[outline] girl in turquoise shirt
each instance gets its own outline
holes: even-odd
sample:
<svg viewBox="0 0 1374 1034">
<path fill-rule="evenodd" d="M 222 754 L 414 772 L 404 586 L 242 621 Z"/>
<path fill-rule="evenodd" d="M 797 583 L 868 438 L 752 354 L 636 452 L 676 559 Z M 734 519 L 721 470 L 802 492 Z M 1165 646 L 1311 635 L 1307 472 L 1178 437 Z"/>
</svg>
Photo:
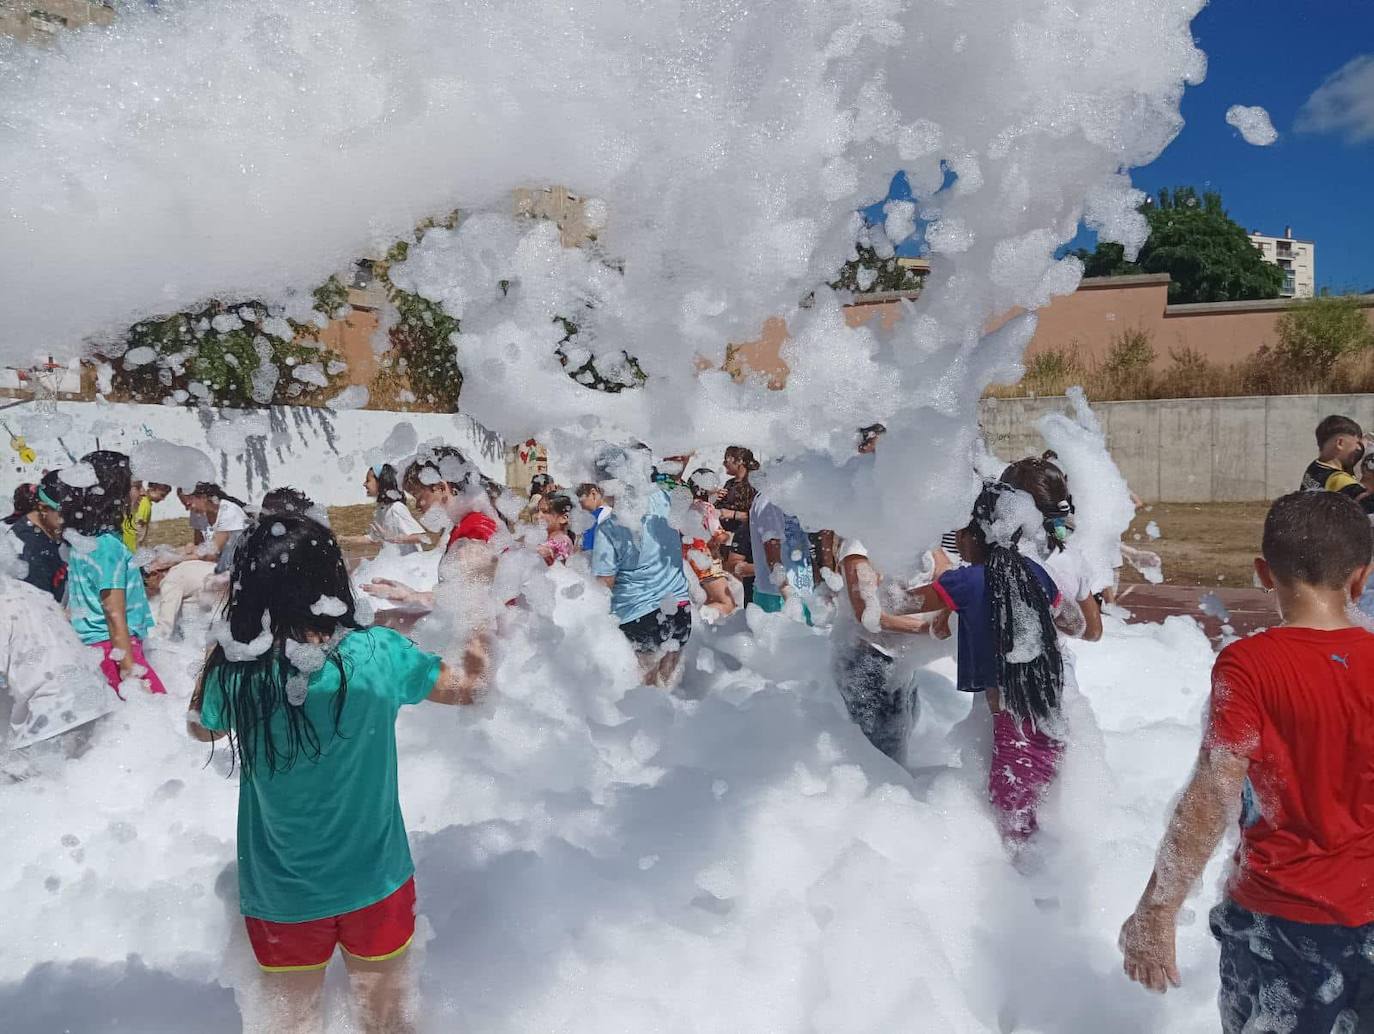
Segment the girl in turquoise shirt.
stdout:
<svg viewBox="0 0 1374 1034">
<path fill-rule="evenodd" d="M 408 1029 L 414 1004 L 403 959 L 415 928 L 414 871 L 398 796 L 395 722 L 401 706 L 425 701 L 470 705 L 485 677 L 485 659 L 473 652 L 454 670 L 391 629 L 360 627 L 346 565 L 332 532 L 306 517 L 275 513 L 246 530 L 235 555 L 230 595 L 188 715 L 189 732 L 201 741 L 227 737 L 240 774 L 238 821 L 238 873 L 241 908 L 255 955 L 270 987 L 264 998 L 286 1011 L 264 1029 L 293 1029 L 320 1019 L 324 970 L 337 947 L 342 947 L 365 1030 Z"/>
<path fill-rule="evenodd" d="M 155 694 L 166 693 L 161 681 L 143 654 L 142 642 L 154 623 L 142 576 L 122 538 L 123 527 L 128 518 L 131 477 L 128 456 L 109 450 L 98 450 L 86 455 L 78 466 L 62 473 L 68 487 L 60 501 L 68 546 L 67 604 L 72 625 L 81 641 L 102 651 L 101 670 L 116 693 L 123 699 L 128 688 L 139 685 Z"/>
</svg>

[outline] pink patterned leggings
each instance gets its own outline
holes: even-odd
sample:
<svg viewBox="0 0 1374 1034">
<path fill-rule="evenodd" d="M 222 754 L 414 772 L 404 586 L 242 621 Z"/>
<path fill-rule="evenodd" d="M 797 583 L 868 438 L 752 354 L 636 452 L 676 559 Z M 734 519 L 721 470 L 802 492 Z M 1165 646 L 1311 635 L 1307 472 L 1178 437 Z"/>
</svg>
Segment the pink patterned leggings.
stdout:
<svg viewBox="0 0 1374 1034">
<path fill-rule="evenodd" d="M 994 743 L 988 783 L 989 797 L 997 811 L 1000 830 L 1005 840 L 1023 842 L 1031 837 L 1038 828 L 1036 813 L 1039 804 L 1056 774 L 1064 752 L 1064 744 L 1036 729 L 1030 720 L 1018 721 L 1004 709 L 994 714 Z"/>
</svg>

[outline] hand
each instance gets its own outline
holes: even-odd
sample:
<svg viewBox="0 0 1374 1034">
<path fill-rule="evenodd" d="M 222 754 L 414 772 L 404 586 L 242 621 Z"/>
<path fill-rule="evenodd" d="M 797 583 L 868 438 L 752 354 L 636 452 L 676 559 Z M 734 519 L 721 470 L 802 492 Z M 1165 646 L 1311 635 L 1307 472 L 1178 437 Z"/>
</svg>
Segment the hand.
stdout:
<svg viewBox="0 0 1374 1034">
<path fill-rule="evenodd" d="M 379 523 L 374 521 L 369 527 L 365 537 L 372 542 L 386 542 L 388 540 L 383 529 Z"/>
<path fill-rule="evenodd" d="M 1176 910 L 1141 905 L 1124 923 L 1119 936 L 1118 944 L 1124 955 L 1123 970 L 1129 978 L 1150 990 L 1165 994 L 1170 985 L 1177 988 L 1181 985 L 1176 959 Z"/>
<path fill-rule="evenodd" d="M 950 611 L 942 611 L 934 618 L 930 624 L 930 631 L 933 636 L 938 639 L 943 640 L 950 638 L 951 634 L 950 621 Z"/>
<path fill-rule="evenodd" d="M 363 590 L 369 594 L 394 603 L 408 603 L 414 598 L 414 590 L 394 580 L 385 578 L 377 578 L 363 586 Z"/>
</svg>

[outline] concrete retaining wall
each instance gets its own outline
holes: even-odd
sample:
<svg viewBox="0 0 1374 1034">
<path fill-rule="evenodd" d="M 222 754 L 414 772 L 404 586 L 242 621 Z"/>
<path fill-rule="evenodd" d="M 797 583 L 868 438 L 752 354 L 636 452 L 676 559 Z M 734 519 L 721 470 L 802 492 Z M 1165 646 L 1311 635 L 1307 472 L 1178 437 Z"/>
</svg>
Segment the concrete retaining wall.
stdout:
<svg viewBox="0 0 1374 1034">
<path fill-rule="evenodd" d="M 1133 490 L 1148 502 L 1240 502 L 1270 500 L 1297 488 L 1304 468 L 1315 455 L 1314 428 L 1323 417 L 1335 413 L 1351 416 L 1367 430 L 1374 429 L 1374 395 L 1314 395 L 1093 403 L 1093 407 L 1107 434 L 1111 453 Z M 982 426 L 992 452 L 1008 460 L 1044 451 L 1035 423 L 1043 413 L 1066 409 L 1064 398 L 1040 399 L 984 400 L 981 411 Z"/>
<path fill-rule="evenodd" d="M 56 402 L 50 414 L 30 403 L 0 412 L 0 418 L 10 430 L 25 437 L 38 456 L 26 464 L 0 428 L 0 505 L 7 514 L 9 498 L 18 483 L 35 480 L 44 469 L 69 465 L 68 451 L 78 457 L 98 446 L 128 452 L 138 443 L 156 438 L 201 449 L 214 461 L 224 488 L 255 504 L 268 488 L 287 485 L 301 489 L 325 506 L 368 502 L 361 483 L 369 464 L 399 458 L 404 441 L 439 439 L 459 448 L 489 476 L 505 480 L 504 443 L 463 414 L 403 413 L 369 410 L 329 410 L 284 406 L 265 410 L 193 409 L 152 405 Z M 413 436 L 403 430 L 387 444 L 399 424 L 410 424 Z M 181 515 L 174 499 L 168 512 L 157 516 Z"/>
</svg>

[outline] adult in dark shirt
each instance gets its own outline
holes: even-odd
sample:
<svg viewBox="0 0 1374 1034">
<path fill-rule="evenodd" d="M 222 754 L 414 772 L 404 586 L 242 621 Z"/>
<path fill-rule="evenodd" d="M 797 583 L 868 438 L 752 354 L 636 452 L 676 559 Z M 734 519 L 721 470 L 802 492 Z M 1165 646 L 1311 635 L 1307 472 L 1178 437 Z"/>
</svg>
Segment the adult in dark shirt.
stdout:
<svg viewBox="0 0 1374 1034">
<path fill-rule="evenodd" d="M 740 563 L 754 563 L 747 516 L 758 491 L 749 482 L 750 473 L 759 469 L 759 464 L 750 449 L 740 446 L 731 446 L 725 450 L 723 466 L 729 478 L 718 494 L 715 504 L 722 529 L 732 534 L 732 542 L 726 549 L 725 570 L 732 573 Z M 752 600 L 754 579 L 750 576 L 741 579 L 744 586 L 746 604 Z"/>
<path fill-rule="evenodd" d="M 25 515 L 15 514 L 5 520 L 21 544 L 20 557 L 28 566 L 24 581 L 50 594 L 60 603 L 63 599 L 67 574 L 67 565 L 60 553 L 63 523 L 59 503 L 65 491 L 57 471 L 47 473 L 38 485 L 32 510 Z"/>
</svg>

